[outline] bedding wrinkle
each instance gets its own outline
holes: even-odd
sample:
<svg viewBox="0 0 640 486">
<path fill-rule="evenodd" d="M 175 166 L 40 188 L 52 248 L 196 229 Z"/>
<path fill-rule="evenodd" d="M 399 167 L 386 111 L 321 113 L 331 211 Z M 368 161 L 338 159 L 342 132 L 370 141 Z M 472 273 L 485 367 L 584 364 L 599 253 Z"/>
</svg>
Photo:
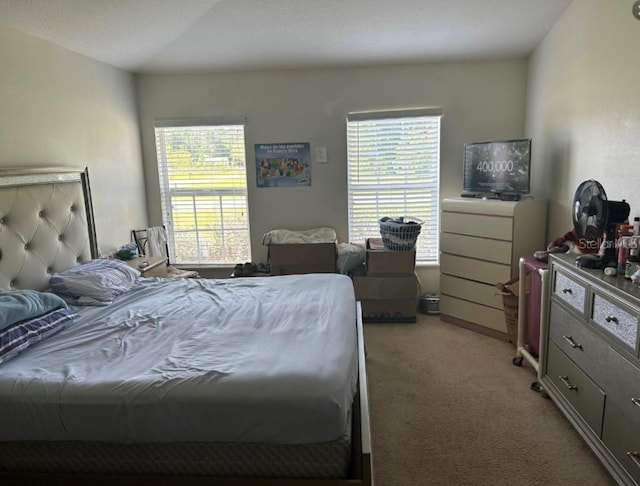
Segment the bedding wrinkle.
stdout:
<svg viewBox="0 0 640 486">
<path fill-rule="evenodd" d="M 333 441 L 343 435 L 357 384 L 356 308 L 351 279 L 338 273 L 247 279 L 163 279 L 139 278 L 134 286 L 106 307 L 80 307 L 73 325 L 3 365 L 0 375 L 0 407 L 11 406 L 11 422 L 0 415 L 0 440 L 95 440 L 125 442 L 258 442 L 292 444 Z"/>
</svg>

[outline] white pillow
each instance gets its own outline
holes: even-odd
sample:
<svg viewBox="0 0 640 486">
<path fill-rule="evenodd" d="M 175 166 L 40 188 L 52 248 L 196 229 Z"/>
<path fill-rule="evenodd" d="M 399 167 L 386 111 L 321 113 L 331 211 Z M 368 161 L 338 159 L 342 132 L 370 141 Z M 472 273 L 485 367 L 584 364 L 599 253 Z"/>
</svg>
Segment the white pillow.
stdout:
<svg viewBox="0 0 640 486">
<path fill-rule="evenodd" d="M 51 290 L 58 295 L 75 299 L 75 303 L 87 305 L 95 301 L 95 305 L 104 305 L 112 302 L 114 298 L 132 287 L 140 275 L 138 270 L 119 260 L 103 259 L 95 259 L 70 268 L 51 277 L 49 283 Z"/>
</svg>

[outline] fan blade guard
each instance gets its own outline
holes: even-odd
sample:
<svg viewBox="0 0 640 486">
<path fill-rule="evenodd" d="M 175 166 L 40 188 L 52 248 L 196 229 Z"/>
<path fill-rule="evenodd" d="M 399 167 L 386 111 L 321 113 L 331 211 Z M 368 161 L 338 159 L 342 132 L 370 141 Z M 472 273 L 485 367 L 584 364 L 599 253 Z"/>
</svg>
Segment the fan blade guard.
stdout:
<svg viewBox="0 0 640 486">
<path fill-rule="evenodd" d="M 581 183 L 578 187 L 574 195 L 573 204 L 573 223 L 576 233 L 580 238 L 584 238 L 592 241 L 600 237 L 605 230 L 607 225 L 608 216 L 607 199 L 606 193 L 601 184 L 597 181 L 591 179 Z"/>
</svg>

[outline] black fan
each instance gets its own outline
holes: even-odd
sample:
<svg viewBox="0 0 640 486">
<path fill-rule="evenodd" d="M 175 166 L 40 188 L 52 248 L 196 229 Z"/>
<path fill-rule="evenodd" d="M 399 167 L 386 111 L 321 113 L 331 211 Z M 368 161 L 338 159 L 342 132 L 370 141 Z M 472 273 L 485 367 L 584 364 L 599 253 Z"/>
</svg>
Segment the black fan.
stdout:
<svg viewBox="0 0 640 486">
<path fill-rule="evenodd" d="M 574 194 L 573 223 L 575 229 L 578 237 L 599 246 L 599 242 L 606 228 L 608 219 L 607 202 L 606 192 L 600 183 L 594 180 L 589 180 L 581 183 Z"/>
<path fill-rule="evenodd" d="M 608 201 L 605 190 L 600 183 L 594 180 L 588 180 L 581 183 L 576 190 L 573 201 L 573 223 L 575 231 L 583 246 L 595 251 L 604 243 L 604 255 L 589 254 L 576 258 L 576 265 L 594 268 L 601 268 L 616 261 L 615 235 L 616 225 L 627 221 L 630 210 L 629 205 L 624 201 Z"/>
</svg>

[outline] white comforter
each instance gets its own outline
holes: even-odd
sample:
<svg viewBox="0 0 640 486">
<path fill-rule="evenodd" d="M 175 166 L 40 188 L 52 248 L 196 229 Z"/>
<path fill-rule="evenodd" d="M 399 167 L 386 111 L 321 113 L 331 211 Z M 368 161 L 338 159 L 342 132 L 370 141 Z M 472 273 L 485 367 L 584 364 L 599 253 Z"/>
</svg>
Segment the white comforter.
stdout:
<svg viewBox="0 0 640 486">
<path fill-rule="evenodd" d="M 335 229 L 327 227 L 321 227 L 308 230 L 297 231 L 282 229 L 271 230 L 263 235 L 262 244 L 266 246 L 273 244 L 289 244 L 322 243 L 334 243 L 337 237 Z"/>
<path fill-rule="evenodd" d="M 68 329 L 35 346 L 0 367 L 0 440 L 92 440 L 126 442 L 243 442 L 302 443 L 331 441 L 343 435 L 356 386 L 357 362 L 355 302 L 352 284 L 346 276 L 331 274 L 214 280 L 196 279 L 141 279 L 131 290 L 106 307 L 80 309 L 81 318 Z"/>
</svg>

